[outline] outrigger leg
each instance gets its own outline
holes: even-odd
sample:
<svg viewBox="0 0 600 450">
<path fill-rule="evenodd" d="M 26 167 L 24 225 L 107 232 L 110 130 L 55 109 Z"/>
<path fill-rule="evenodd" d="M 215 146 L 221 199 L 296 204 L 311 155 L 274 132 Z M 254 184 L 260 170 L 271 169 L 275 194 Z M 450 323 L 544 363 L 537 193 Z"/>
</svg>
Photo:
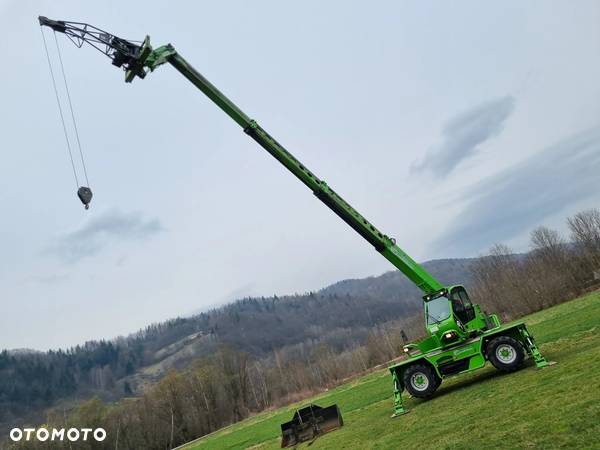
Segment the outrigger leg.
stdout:
<svg viewBox="0 0 600 450">
<path fill-rule="evenodd" d="M 528 353 L 534 360 L 537 368 L 542 368 L 550 365 L 546 359 L 544 358 L 539 349 L 535 343 L 533 336 L 530 334 L 525 326 L 521 326 L 519 330 L 525 344 L 526 349 Z"/>
<path fill-rule="evenodd" d="M 402 393 L 403 387 L 399 379 L 396 371 L 394 370 L 392 373 L 394 388 L 394 413 L 391 418 L 395 418 L 408 412 L 403 406 L 402 397 Z"/>
</svg>

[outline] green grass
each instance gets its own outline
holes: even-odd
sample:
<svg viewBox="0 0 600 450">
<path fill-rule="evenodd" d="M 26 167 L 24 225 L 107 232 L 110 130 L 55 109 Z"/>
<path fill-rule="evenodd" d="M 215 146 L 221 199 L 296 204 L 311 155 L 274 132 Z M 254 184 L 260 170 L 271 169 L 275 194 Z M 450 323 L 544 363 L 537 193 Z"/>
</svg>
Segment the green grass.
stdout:
<svg viewBox="0 0 600 450">
<path fill-rule="evenodd" d="M 533 333 L 545 357 L 559 364 L 543 369 L 536 369 L 530 361 L 526 368 L 515 373 L 503 375 L 488 367 L 476 372 L 445 380 L 434 397 L 429 402 L 411 398 L 404 401 L 410 413 L 394 419 L 389 418 L 392 412 L 391 378 L 386 370 L 378 371 L 301 403 L 313 402 L 325 406 L 334 403 L 339 404 L 345 423 L 343 428 L 319 437 L 311 445 L 301 444 L 299 449 L 429 449 L 519 449 L 600 448 L 600 291 L 526 317 L 527 326 Z M 297 404 L 248 419 L 191 444 L 185 449 L 241 449 L 251 447 L 256 450 L 279 449 L 280 423 L 290 420 Z"/>
</svg>

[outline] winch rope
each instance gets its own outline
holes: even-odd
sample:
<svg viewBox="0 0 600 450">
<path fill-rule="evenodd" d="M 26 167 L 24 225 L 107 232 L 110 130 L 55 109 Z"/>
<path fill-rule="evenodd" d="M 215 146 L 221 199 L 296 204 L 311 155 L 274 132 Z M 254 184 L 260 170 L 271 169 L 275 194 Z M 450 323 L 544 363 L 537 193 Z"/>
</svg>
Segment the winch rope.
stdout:
<svg viewBox="0 0 600 450">
<path fill-rule="evenodd" d="M 64 67 L 59 44 L 56 35 L 56 31 L 54 31 L 54 38 L 56 45 L 58 55 L 62 73 L 69 106 L 77 143 L 82 165 L 83 170 L 87 185 L 87 187 L 90 187 L 87 171 L 85 163 L 81 144 L 71 99 Z"/>
<path fill-rule="evenodd" d="M 48 64 L 51 76 L 58 107 L 62 125 L 63 130 L 67 145 L 69 155 L 76 183 L 76 188 L 79 188 L 79 184 L 76 170 L 67 131 L 59 95 L 53 70 L 46 40 L 42 27 L 40 29 L 42 36 Z"/>
</svg>

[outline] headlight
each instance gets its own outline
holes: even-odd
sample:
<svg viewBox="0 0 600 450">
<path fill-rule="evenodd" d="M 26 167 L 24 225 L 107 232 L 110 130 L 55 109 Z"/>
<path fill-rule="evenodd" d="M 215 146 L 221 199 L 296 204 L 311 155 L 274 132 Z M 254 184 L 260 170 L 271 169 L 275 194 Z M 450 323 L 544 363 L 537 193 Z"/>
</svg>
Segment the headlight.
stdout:
<svg viewBox="0 0 600 450">
<path fill-rule="evenodd" d="M 452 330 L 445 332 L 443 336 L 444 340 L 452 340 L 456 338 L 457 336 L 457 335 L 456 331 Z"/>
</svg>

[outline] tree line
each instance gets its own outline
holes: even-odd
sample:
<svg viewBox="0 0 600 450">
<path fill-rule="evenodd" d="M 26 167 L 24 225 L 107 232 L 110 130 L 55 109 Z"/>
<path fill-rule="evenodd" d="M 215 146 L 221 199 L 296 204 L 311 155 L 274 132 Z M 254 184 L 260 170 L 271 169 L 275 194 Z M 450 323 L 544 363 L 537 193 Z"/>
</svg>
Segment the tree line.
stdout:
<svg viewBox="0 0 600 450">
<path fill-rule="evenodd" d="M 220 346 L 229 346 L 259 358 L 268 357 L 274 349 L 294 346 L 301 343 L 329 345 L 337 351 L 342 351 L 365 339 L 371 327 L 399 317 L 412 314 L 418 307 L 418 303 L 386 296 L 375 296 L 352 291 L 344 293 L 330 292 L 311 292 L 301 295 L 248 298 L 191 317 L 179 318 L 151 325 L 130 336 L 107 341 L 92 341 L 68 349 L 44 352 L 0 350 L 0 433 L 4 434 L 11 426 L 44 419 L 43 411 L 57 404 L 96 396 L 108 402 L 141 394 L 146 384 L 158 381 L 169 366 L 184 368 L 193 361 L 215 354 Z M 138 376 L 142 368 L 159 365 L 160 369 L 150 376 Z"/>
<path fill-rule="evenodd" d="M 569 240 L 555 230 L 542 226 L 533 230 L 530 235 L 530 251 L 524 255 L 515 255 L 509 247 L 503 244 L 496 244 L 490 249 L 489 254 L 478 259 L 472 264 L 473 282 L 471 292 L 475 299 L 490 310 L 497 311 L 506 321 L 563 302 L 591 289 L 597 288 L 600 283 L 600 209 L 591 209 L 577 213 L 566 220 L 570 233 Z"/>
</svg>

